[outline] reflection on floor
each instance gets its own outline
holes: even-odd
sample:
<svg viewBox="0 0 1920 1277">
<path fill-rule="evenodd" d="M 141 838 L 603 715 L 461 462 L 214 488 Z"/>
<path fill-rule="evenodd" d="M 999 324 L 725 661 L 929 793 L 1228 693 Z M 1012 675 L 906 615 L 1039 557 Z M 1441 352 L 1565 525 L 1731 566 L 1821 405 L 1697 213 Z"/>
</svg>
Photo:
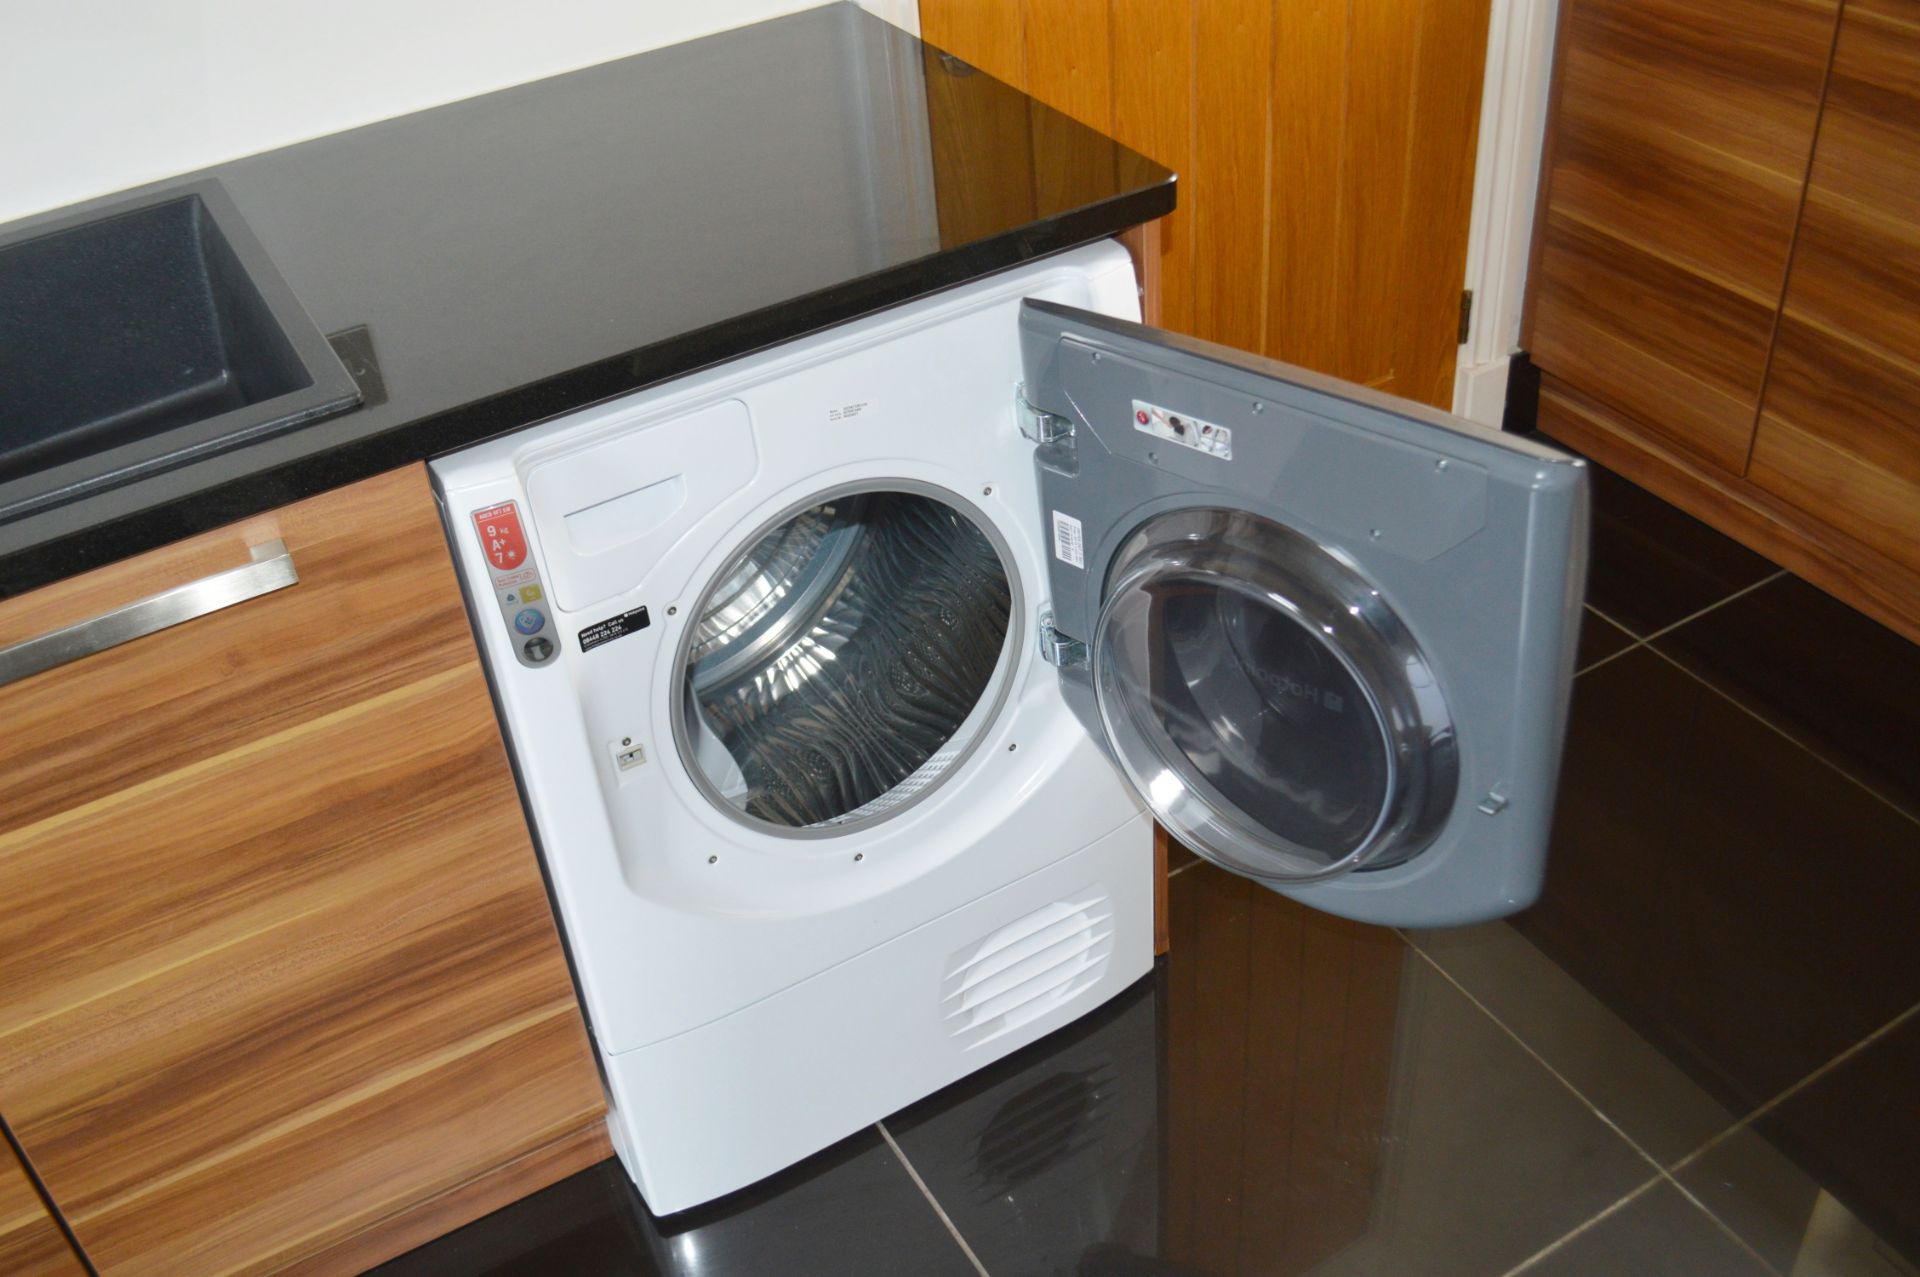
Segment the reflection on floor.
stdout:
<svg viewBox="0 0 1920 1277">
<path fill-rule="evenodd" d="M 1669 1274 L 1702 1277 L 1915 1277 L 1920 1229 L 1920 651 L 1621 481 L 1599 476 L 1594 568 L 1549 886 L 1542 903 L 1510 924 L 1404 935 L 1329 919 L 1183 856 L 1174 862 L 1171 953 L 1150 977 L 1091 1017 L 754 1189 L 688 1215 L 655 1221 L 611 1162 L 393 1262 L 394 1274 L 1168 1274 Z"/>
</svg>

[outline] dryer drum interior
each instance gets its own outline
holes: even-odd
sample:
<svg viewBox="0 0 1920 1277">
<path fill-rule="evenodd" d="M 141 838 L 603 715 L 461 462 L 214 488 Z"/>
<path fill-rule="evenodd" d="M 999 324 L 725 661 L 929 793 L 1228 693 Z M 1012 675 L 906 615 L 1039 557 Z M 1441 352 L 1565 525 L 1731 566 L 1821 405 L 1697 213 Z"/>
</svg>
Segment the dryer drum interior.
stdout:
<svg viewBox="0 0 1920 1277">
<path fill-rule="evenodd" d="M 775 522 L 719 572 L 697 608 L 685 645 L 681 742 L 691 773 L 724 809 L 778 829 L 845 828 L 885 817 L 929 789 L 959 761 L 994 714 L 996 677 L 1007 648 L 1014 601 L 1004 555 L 973 517 L 927 492 L 888 490 L 837 495 Z"/>
</svg>

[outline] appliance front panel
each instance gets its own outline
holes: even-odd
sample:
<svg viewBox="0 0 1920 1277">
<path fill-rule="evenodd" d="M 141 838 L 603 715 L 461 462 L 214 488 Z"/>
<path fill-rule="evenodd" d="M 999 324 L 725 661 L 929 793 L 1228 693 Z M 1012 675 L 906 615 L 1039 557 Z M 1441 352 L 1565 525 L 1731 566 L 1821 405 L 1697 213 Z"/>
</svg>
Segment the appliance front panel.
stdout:
<svg viewBox="0 0 1920 1277">
<path fill-rule="evenodd" d="M 1444 926 L 1512 913 L 1535 898 L 1542 874 L 1584 582 L 1586 497 L 1584 464 L 1549 449 L 1292 367 L 1053 303 L 1028 300 L 1021 315 L 1025 385 L 1039 472 L 1056 640 L 1080 640 L 1088 659 L 1060 669 L 1069 700 L 1164 823 L 1199 854 L 1313 905 L 1365 921 Z"/>
<path fill-rule="evenodd" d="M 643 1048 L 729 1015 L 1025 876 L 1137 818 L 1140 806 L 1067 707 L 1033 640 L 1033 611 L 1046 578 L 1035 474 L 1014 417 L 1019 299 L 1036 292 L 1122 306 L 1135 297 L 1124 251 L 1103 244 L 728 364 L 433 463 L 461 571 L 475 600 L 477 625 L 600 1046 L 608 1055 Z M 1007 649 L 984 652 L 972 674 L 989 682 L 944 706 L 945 684 L 892 657 L 927 652 L 928 607 L 845 607 L 900 590 L 969 598 L 947 584 L 950 568 L 974 573 L 980 557 L 896 552 L 977 527 L 1005 571 L 1004 603 Z M 554 590 L 541 601 L 557 650 L 537 666 L 514 659 L 515 632 L 488 594 L 487 563 L 470 514 L 515 502 L 527 549 Z M 879 698 L 890 713 L 836 716 L 833 739 L 810 733 L 806 711 L 744 719 L 732 695 L 758 680 L 774 701 L 813 689 Z M 840 743 L 855 725 L 887 723 L 909 710 L 931 731 L 910 757 L 890 748 L 856 757 Z M 824 630 L 808 657 L 872 656 L 871 679 L 804 678 L 777 654 Z M 819 555 L 837 535 L 832 517 L 811 542 L 806 512 L 864 496 L 869 534 L 850 538 L 849 556 Z M 879 774 L 830 791 L 806 767 L 821 752 Z M 777 795 L 780 779 L 808 780 L 799 794 Z M 701 716 L 725 739 L 709 750 Z M 881 644 L 887 625 L 912 627 Z"/>
</svg>

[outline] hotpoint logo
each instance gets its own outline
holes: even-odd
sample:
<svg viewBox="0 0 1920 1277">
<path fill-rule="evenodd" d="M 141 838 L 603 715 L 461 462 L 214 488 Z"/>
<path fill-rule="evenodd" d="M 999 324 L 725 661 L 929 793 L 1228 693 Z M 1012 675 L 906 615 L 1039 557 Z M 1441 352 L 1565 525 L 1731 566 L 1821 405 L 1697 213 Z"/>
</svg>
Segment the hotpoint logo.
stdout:
<svg viewBox="0 0 1920 1277">
<path fill-rule="evenodd" d="M 1337 692 L 1297 679 L 1286 673 L 1256 667 L 1248 670 L 1254 680 L 1274 695 L 1315 702 L 1331 713 L 1344 712 L 1344 696 Z"/>
</svg>

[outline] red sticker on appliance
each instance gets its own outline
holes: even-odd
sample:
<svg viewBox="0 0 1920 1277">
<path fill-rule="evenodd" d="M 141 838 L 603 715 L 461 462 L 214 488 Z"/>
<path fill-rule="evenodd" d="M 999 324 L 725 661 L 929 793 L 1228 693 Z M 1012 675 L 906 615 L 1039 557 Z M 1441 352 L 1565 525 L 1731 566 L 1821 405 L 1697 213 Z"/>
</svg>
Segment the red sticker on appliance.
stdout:
<svg viewBox="0 0 1920 1277">
<path fill-rule="evenodd" d="M 511 571 L 521 568 L 527 560 L 526 543 L 515 502 L 507 502 L 474 512 L 472 517 L 484 552 L 496 571 Z"/>
</svg>

